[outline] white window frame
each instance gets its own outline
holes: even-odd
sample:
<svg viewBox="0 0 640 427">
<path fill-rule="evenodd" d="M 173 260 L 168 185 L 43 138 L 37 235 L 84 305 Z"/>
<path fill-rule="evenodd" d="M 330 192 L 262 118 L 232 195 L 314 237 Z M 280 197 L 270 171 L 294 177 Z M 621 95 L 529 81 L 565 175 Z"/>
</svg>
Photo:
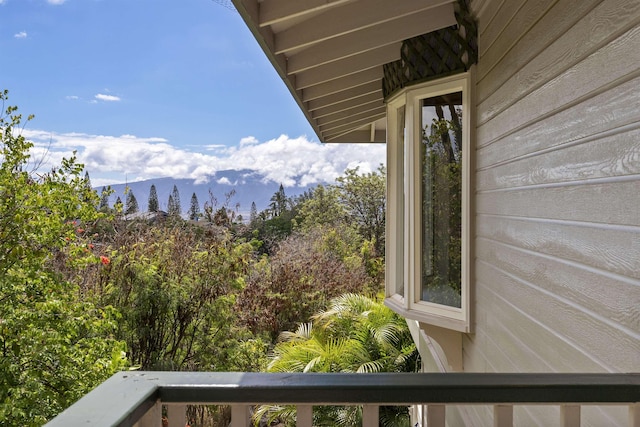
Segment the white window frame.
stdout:
<svg viewBox="0 0 640 427">
<path fill-rule="evenodd" d="M 472 71 L 405 88 L 387 101 L 387 192 L 386 267 L 386 305 L 406 318 L 433 325 L 466 333 L 471 332 L 471 228 L 471 186 L 473 121 L 472 84 Z M 421 300 L 421 210 L 421 180 L 420 149 L 422 135 L 421 124 L 421 103 L 423 99 L 462 91 L 463 114 L 462 119 L 463 136 L 462 147 L 462 201 L 461 308 L 453 307 Z M 404 144 L 400 139 L 398 113 L 404 106 L 405 120 Z M 402 285 L 404 293 L 397 292 Z"/>
</svg>

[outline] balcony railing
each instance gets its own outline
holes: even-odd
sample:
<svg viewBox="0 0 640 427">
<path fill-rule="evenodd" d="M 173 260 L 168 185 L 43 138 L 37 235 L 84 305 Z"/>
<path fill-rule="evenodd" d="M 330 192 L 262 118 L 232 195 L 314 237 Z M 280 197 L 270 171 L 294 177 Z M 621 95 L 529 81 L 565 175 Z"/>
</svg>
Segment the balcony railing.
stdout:
<svg viewBox="0 0 640 427">
<path fill-rule="evenodd" d="M 166 406 L 169 427 L 184 427 L 186 404 L 231 404 L 231 427 L 246 427 L 250 425 L 250 406 L 260 404 L 297 404 L 297 426 L 312 427 L 312 409 L 314 405 L 361 405 L 363 409 L 363 427 L 378 427 L 378 407 L 386 405 L 427 405 L 427 423 L 429 427 L 445 426 L 446 405 L 484 404 L 493 406 L 494 426 L 513 426 L 513 404 L 547 404 L 561 405 L 560 426 L 580 426 L 581 405 L 625 405 L 629 407 L 628 426 L 640 427 L 640 374 L 492 374 L 470 373 L 432 374 L 306 374 L 147 372 L 121 372 L 110 378 L 50 422 L 47 427 L 98 426 L 123 426 L 162 427 L 162 405 Z"/>
</svg>

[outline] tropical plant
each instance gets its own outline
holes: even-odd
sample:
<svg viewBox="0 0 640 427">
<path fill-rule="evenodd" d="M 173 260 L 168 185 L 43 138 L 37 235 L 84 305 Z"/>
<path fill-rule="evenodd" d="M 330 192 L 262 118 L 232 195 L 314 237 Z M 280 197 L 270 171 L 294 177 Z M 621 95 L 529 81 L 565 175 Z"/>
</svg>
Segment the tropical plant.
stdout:
<svg viewBox="0 0 640 427">
<path fill-rule="evenodd" d="M 405 321 L 382 304 L 380 300 L 356 294 L 345 294 L 332 300 L 327 310 L 321 311 L 312 317 L 312 322 L 300 324 L 295 332 L 283 332 L 273 351 L 268 368 L 268 372 L 339 372 L 362 373 L 391 372 L 416 372 L 419 366 L 419 357 Z M 314 426 L 352 426 L 361 425 L 361 408 L 351 407 L 314 407 Z M 295 410 L 286 406 L 260 406 L 255 413 L 254 421 L 265 418 L 269 421 L 278 420 L 286 425 L 295 425 Z M 404 407 L 381 408 L 381 426 L 409 425 L 408 409 Z"/>
</svg>

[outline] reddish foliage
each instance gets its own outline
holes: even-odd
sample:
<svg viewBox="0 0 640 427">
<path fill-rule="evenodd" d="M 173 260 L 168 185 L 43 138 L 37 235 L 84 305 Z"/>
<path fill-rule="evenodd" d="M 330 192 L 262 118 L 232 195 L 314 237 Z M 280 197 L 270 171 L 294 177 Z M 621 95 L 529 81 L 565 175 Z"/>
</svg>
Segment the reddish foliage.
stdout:
<svg viewBox="0 0 640 427">
<path fill-rule="evenodd" d="M 237 309 L 243 321 L 255 333 L 268 332 L 275 341 L 280 331 L 294 329 L 297 323 L 306 322 L 312 314 L 325 307 L 330 298 L 349 292 L 362 293 L 371 285 L 363 265 L 348 265 L 335 254 L 323 248 L 319 241 L 320 235 L 308 235 L 294 234 L 281 243 L 277 252 L 271 258 L 270 263 L 258 263 L 248 277 L 247 284 L 237 301 Z"/>
</svg>

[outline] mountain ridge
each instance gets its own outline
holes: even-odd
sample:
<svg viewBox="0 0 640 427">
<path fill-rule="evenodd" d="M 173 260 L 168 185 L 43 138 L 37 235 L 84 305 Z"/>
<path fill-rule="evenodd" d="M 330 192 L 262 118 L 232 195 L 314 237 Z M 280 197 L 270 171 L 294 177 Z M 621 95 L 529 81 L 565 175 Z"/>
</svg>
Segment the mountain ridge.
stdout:
<svg viewBox="0 0 640 427">
<path fill-rule="evenodd" d="M 186 214 L 190 208 L 192 195 L 195 193 L 199 203 L 200 211 L 204 211 L 205 202 L 211 204 L 218 208 L 223 206 L 228 200 L 228 208 L 237 209 L 238 214 L 248 217 L 251 209 L 251 204 L 255 202 L 258 213 L 269 206 L 271 197 L 279 190 L 280 183 L 266 180 L 264 176 L 252 170 L 231 170 L 217 171 L 205 184 L 189 178 L 174 178 L 168 177 L 151 179 L 123 184 L 114 184 L 109 186 L 113 191 L 109 198 L 109 203 L 112 207 L 119 196 L 123 204 L 126 200 L 125 188 L 129 188 L 136 198 L 140 212 L 147 211 L 148 201 L 151 185 L 155 185 L 160 209 L 166 212 L 169 198 L 175 185 L 179 192 L 182 215 Z M 295 197 L 316 186 L 308 185 L 306 186 L 284 187 L 286 197 Z M 100 195 L 102 187 L 95 187 Z M 236 192 L 232 196 L 228 197 L 232 192 Z"/>
</svg>

